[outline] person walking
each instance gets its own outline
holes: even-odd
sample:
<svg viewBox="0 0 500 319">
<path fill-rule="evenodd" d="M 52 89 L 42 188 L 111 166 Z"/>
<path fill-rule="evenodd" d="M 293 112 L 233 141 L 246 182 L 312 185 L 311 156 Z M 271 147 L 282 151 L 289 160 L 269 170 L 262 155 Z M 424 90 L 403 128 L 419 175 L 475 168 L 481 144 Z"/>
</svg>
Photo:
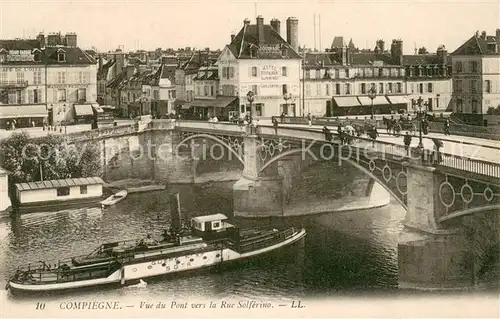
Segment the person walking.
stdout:
<svg viewBox="0 0 500 319">
<path fill-rule="evenodd" d="M 450 131 L 449 130 L 450 126 L 450 122 L 449 119 L 446 119 L 444 126 L 444 129 L 445 135 L 450 135 Z"/>
<path fill-rule="evenodd" d="M 280 115 L 281 119 L 281 123 L 284 123 L 285 115 L 286 117 L 285 112 L 282 112 L 281 117 Z"/>
<path fill-rule="evenodd" d="M 412 138 L 410 134 L 408 133 L 410 132 L 406 132 L 406 135 L 404 137 L 404 143 L 407 157 L 408 156 L 409 156 L 410 145 L 411 143 Z"/>
<path fill-rule="evenodd" d="M 307 116 L 308 120 L 308 124 L 310 128 L 312 125 L 312 117 L 310 113 L 309 112 Z"/>
<path fill-rule="evenodd" d="M 272 123 L 273 121 L 273 126 L 275 133 L 275 135 L 278 135 L 278 122 L 276 118 L 273 118 Z"/>
</svg>

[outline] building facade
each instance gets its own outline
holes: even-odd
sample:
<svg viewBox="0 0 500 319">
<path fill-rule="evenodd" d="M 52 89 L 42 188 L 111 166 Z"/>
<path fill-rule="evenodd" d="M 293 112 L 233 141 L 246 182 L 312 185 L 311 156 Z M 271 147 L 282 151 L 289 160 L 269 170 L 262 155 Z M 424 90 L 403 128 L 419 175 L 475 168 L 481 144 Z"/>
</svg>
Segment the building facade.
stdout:
<svg viewBox="0 0 500 319">
<path fill-rule="evenodd" d="M 245 19 L 243 27 L 237 35 L 231 37 L 231 43 L 224 48 L 219 57 L 217 64 L 219 68 L 219 96 L 239 97 L 239 116 L 243 116 L 250 111 L 250 104 L 247 100 L 247 92 L 253 92 L 255 108 L 258 116 L 268 117 L 279 115 L 284 112 L 297 114 L 296 105 L 300 92 L 299 87 L 299 79 L 301 67 L 301 58 L 298 52 L 298 20 L 294 18 L 287 18 L 287 42 L 280 36 L 280 22 L 276 20 L 271 21 L 271 25 L 265 25 L 263 17 L 259 16 L 255 25 L 251 25 L 249 20 Z"/>
<path fill-rule="evenodd" d="M 74 122 L 78 116 L 76 105 L 96 103 L 97 95 L 97 71 L 96 60 L 91 57 L 77 46 L 77 38 L 75 34 L 68 34 L 64 37 L 59 34 L 50 34 L 46 37 L 41 33 L 36 40 L 0 40 L 0 108 L 0 127 L 5 128 L 15 122 L 15 127 L 41 126 L 43 122 L 52 125 L 59 125 L 65 122 Z"/>
<path fill-rule="evenodd" d="M 453 110 L 464 122 L 472 124 L 484 124 L 487 119 L 487 115 L 493 110 L 500 107 L 500 29 L 496 29 L 496 36 L 488 36 L 484 30 L 480 35 L 478 32 L 451 54 L 452 65 L 453 69 Z"/>
</svg>

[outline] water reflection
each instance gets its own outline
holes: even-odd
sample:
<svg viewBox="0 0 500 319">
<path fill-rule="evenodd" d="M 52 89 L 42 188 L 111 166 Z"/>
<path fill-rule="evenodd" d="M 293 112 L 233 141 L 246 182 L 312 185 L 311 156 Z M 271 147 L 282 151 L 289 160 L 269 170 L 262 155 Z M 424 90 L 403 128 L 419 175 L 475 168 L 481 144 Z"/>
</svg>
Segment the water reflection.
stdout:
<svg viewBox="0 0 500 319">
<path fill-rule="evenodd" d="M 392 289 L 397 286 L 397 237 L 405 211 L 397 204 L 362 212 L 329 213 L 320 215 L 286 218 L 285 223 L 306 227 L 308 234 L 304 243 L 275 255 L 269 259 L 255 261 L 242 268 L 232 268 L 222 272 L 212 272 L 193 277 L 182 277 L 169 280 L 150 280 L 145 288 L 132 288 L 109 291 L 92 291 L 79 294 L 96 296 L 139 295 L 200 296 L 237 297 L 286 297 L 291 299 L 319 294 L 337 294 L 351 291 L 382 290 Z M 97 208 L 25 215 L 0 221 L 0 248 L 2 260 L 0 275 L 3 285 L 17 266 L 27 263 L 88 253 L 103 242 L 136 238 L 149 234 L 159 235 L 170 223 L 168 199 L 170 193 L 179 192 L 184 215 L 188 217 L 210 213 L 220 212 L 232 217 L 232 183 L 213 183 L 202 186 L 172 186 L 166 191 L 129 195 L 126 200 L 104 210 Z M 250 227 L 284 221 L 281 217 L 253 220 L 238 218 L 232 221 L 242 227 Z"/>
</svg>

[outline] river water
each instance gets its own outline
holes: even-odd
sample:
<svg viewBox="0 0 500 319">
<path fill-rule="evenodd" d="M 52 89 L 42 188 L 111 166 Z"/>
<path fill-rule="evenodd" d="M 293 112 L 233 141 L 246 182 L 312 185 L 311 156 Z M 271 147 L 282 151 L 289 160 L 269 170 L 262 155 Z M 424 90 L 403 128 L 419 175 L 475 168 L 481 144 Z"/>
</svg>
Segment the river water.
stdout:
<svg viewBox="0 0 500 319">
<path fill-rule="evenodd" d="M 267 260 L 251 263 L 244 268 L 231 269 L 221 273 L 201 274 L 193 277 L 151 281 L 145 288 L 116 291 L 92 291 L 83 293 L 94 295 L 104 294 L 108 295 L 128 293 L 135 294 L 185 296 L 214 296 L 252 297 L 261 296 L 292 298 L 320 295 L 339 294 L 359 292 L 397 290 L 397 240 L 404 212 L 400 204 L 394 203 L 386 207 L 356 212 L 329 213 L 284 219 L 280 217 L 259 220 L 237 219 L 232 221 L 243 227 L 263 225 L 279 222 L 304 226 L 309 233 L 304 242 Z M 0 280 L 3 286 L 17 266 L 31 262 L 35 263 L 40 260 L 50 260 L 87 253 L 104 242 L 136 238 L 151 234 L 158 234 L 169 225 L 168 204 L 168 194 L 176 192 L 181 193 L 181 206 L 185 217 L 221 212 L 232 218 L 232 183 L 211 183 L 197 186 L 187 185 L 170 186 L 168 190 L 150 193 L 132 194 L 125 200 L 104 211 L 99 208 L 93 208 L 47 213 L 26 214 L 16 218 L 6 217 L 0 220 Z"/>
</svg>

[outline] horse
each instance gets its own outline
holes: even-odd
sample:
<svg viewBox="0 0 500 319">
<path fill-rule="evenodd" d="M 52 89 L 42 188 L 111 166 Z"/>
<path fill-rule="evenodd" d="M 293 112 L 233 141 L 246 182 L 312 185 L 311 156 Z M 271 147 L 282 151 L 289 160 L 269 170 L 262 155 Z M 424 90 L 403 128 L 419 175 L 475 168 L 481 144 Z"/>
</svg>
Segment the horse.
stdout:
<svg viewBox="0 0 500 319">
<path fill-rule="evenodd" d="M 387 134 L 390 134 L 392 130 L 393 131 L 394 131 L 396 124 L 396 120 L 392 119 L 389 119 L 384 117 L 383 120 L 383 122 L 386 127 Z"/>
</svg>

